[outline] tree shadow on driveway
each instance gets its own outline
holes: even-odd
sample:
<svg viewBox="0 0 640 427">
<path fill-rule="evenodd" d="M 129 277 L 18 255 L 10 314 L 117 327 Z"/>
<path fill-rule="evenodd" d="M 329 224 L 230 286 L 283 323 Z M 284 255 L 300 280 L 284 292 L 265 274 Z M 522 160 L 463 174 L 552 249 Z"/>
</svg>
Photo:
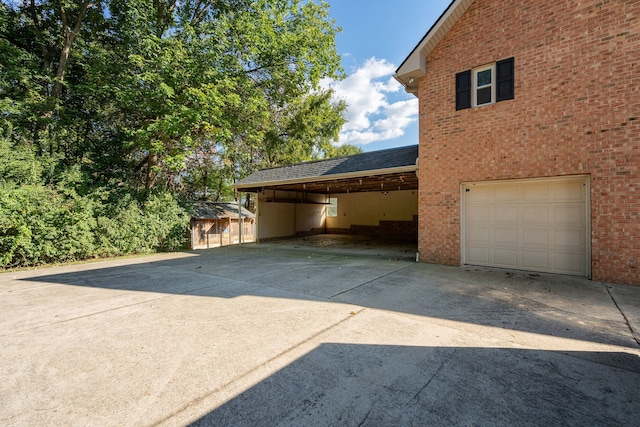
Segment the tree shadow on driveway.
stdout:
<svg viewBox="0 0 640 427">
<path fill-rule="evenodd" d="M 597 354 L 562 353 L 536 350 L 492 348 L 418 347 L 325 343 L 194 422 L 193 426 L 302 425 L 440 425 L 632 425 L 640 418 L 640 358 L 626 354 L 617 355 L 628 359 L 629 370 L 603 367 L 583 359 L 602 358 Z"/>
<path fill-rule="evenodd" d="M 230 298 L 246 295 L 344 303 L 417 315 L 605 344 L 638 348 L 631 326 L 614 300 L 612 290 L 623 289 L 635 299 L 629 304 L 634 307 L 640 299 L 640 289 L 591 282 L 585 278 L 472 267 L 449 267 L 329 251 L 320 251 L 314 248 L 296 249 L 256 245 L 248 245 L 194 252 L 188 257 L 109 267 L 90 264 L 87 269 L 57 274 L 29 275 L 24 281 L 169 295 L 173 294 Z M 87 296 L 86 310 L 90 312 L 92 296 Z M 76 301 L 77 295 L 69 295 L 69 303 Z M 58 298 L 66 298 L 62 291 Z M 122 303 L 114 300 L 114 305 Z"/>
<path fill-rule="evenodd" d="M 188 253 L 0 274 L 0 324 L 6 385 L 0 392 L 6 404 L 0 416 L 27 425 L 51 424 L 116 425 L 155 423 L 174 425 L 195 421 L 203 425 L 381 425 L 456 425 L 571 424 L 630 425 L 638 418 L 640 373 L 638 345 L 623 313 L 636 310 L 640 289 L 595 283 L 582 278 L 468 267 L 448 267 L 416 263 L 375 255 L 316 249 L 249 245 Z"/>
</svg>

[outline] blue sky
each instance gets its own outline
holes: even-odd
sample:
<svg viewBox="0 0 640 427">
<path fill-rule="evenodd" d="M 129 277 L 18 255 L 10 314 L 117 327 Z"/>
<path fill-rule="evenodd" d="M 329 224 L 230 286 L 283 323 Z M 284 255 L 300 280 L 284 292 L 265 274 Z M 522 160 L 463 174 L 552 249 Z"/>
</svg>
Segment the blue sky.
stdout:
<svg viewBox="0 0 640 427">
<path fill-rule="evenodd" d="M 344 99 L 350 106 L 346 115 L 349 121 L 342 130 L 339 142 L 354 144 L 366 151 L 416 144 L 418 140 L 417 114 L 418 110 L 417 98 L 407 93 L 392 77 L 395 71 L 447 7 L 452 0 L 397 0 L 393 1 L 369 0 L 326 0 L 330 5 L 330 14 L 343 31 L 336 38 L 337 49 L 342 58 L 342 65 L 348 77 L 340 82 L 324 81 L 325 85 L 334 89 L 337 97 Z"/>
</svg>

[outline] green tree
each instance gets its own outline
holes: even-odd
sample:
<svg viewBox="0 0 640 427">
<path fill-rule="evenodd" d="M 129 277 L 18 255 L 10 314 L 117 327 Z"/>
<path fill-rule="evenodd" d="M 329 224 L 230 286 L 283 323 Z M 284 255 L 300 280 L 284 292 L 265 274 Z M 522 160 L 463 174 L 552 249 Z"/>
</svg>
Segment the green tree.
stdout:
<svg viewBox="0 0 640 427">
<path fill-rule="evenodd" d="M 0 0 L 0 139 L 5 157 L 0 159 L 3 216 L 14 222 L 3 224 L 14 233 L 4 235 L 10 265 L 65 258 L 61 254 L 34 247 L 48 241 L 44 230 L 64 230 L 69 236 L 76 226 L 79 241 L 60 244 L 71 258 L 175 247 L 175 230 L 156 229 L 147 249 L 133 238 L 158 225 L 147 217 L 165 218 L 168 224 L 186 224 L 176 198 L 230 198 L 232 182 L 257 169 L 322 157 L 335 151 L 332 145 L 343 123 L 344 102 L 332 102 L 331 93 L 318 87 L 321 78 L 341 78 L 342 72 L 334 40 L 339 29 L 329 15 L 327 2 L 310 0 L 78 0 Z M 31 216 L 44 220 L 40 229 L 28 223 Z M 51 210 L 37 204 L 38 196 L 50 201 Z M 157 203 L 173 207 L 155 215 Z M 132 224 L 146 224 L 140 230 Z"/>
<path fill-rule="evenodd" d="M 343 157 L 361 153 L 364 151 L 361 148 L 350 144 L 342 144 L 344 145 L 336 146 L 332 145 L 327 147 L 324 151 L 324 158 L 337 157 Z"/>
</svg>

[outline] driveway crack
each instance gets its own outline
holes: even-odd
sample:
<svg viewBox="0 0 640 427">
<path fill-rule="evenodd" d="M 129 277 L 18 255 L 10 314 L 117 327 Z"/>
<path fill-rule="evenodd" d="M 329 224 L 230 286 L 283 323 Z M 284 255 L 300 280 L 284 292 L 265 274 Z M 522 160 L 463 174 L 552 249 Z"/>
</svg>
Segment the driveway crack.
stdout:
<svg viewBox="0 0 640 427">
<path fill-rule="evenodd" d="M 639 334 L 635 332 L 633 327 L 632 327 L 631 323 L 619 305 L 611 292 L 609 286 L 606 286 L 607 293 L 608 293 L 611 299 L 623 318 L 629 330 L 637 345 L 640 347 L 640 338 Z"/>
<path fill-rule="evenodd" d="M 423 387 L 420 388 L 415 394 L 412 400 L 415 400 L 416 402 L 420 400 L 420 395 L 431 383 L 438 375 L 442 369 L 443 369 L 447 362 L 447 359 L 445 358 Z"/>
<path fill-rule="evenodd" d="M 388 276 L 397 272 L 404 269 L 408 268 L 408 267 L 413 264 L 409 264 L 404 266 L 377 277 L 368 281 L 362 283 L 351 288 L 344 290 L 333 295 L 327 298 L 330 300 L 336 297 L 356 289 Z"/>
</svg>

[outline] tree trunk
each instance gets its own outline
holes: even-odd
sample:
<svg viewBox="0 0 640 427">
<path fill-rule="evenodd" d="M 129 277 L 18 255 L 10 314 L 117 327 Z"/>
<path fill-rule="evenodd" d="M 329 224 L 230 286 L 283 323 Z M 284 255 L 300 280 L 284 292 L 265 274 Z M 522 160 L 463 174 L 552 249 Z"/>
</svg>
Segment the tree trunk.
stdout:
<svg viewBox="0 0 640 427">
<path fill-rule="evenodd" d="M 51 97 L 55 100 L 60 98 L 62 90 L 62 85 L 67 67 L 68 60 L 71 52 L 71 47 L 79 32 L 85 15 L 87 10 L 90 5 L 90 0 L 84 0 L 80 7 L 77 19 L 72 30 L 68 24 L 67 15 L 61 1 L 59 1 L 59 6 L 61 17 L 63 34 L 64 36 L 64 44 L 59 59 L 58 66 L 52 90 Z"/>
<path fill-rule="evenodd" d="M 58 67 L 52 89 L 51 96 L 55 101 L 60 98 L 62 90 L 62 84 L 66 70 L 68 60 L 71 50 L 71 45 L 74 37 L 65 37 L 65 44 L 62 50 L 59 60 Z"/>
<path fill-rule="evenodd" d="M 149 154 L 147 164 L 145 187 L 148 191 L 155 185 L 156 177 L 157 179 L 157 174 L 154 169 L 158 164 L 158 154 Z"/>
</svg>

